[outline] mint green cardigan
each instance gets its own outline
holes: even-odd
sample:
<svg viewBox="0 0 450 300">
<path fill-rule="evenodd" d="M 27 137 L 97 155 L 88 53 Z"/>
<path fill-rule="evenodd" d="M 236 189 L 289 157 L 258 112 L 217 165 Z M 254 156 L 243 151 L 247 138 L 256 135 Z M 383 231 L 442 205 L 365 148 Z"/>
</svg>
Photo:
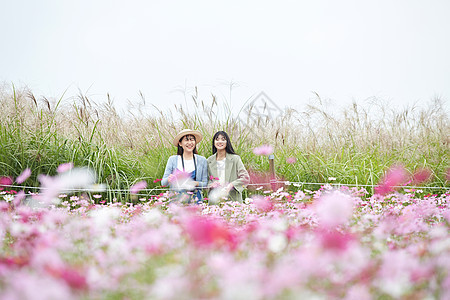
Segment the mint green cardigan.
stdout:
<svg viewBox="0 0 450 300">
<path fill-rule="evenodd" d="M 243 164 L 241 159 L 239 155 L 232 154 L 226 153 L 225 170 L 225 182 L 233 184 L 234 188 L 230 191 L 228 199 L 230 201 L 237 201 L 242 203 L 242 192 L 244 188 L 250 181 L 249 175 Z M 208 158 L 207 161 L 208 170 L 209 184 L 213 183 L 216 180 L 210 178 L 217 178 L 218 176 L 217 166 L 216 153 Z"/>
</svg>

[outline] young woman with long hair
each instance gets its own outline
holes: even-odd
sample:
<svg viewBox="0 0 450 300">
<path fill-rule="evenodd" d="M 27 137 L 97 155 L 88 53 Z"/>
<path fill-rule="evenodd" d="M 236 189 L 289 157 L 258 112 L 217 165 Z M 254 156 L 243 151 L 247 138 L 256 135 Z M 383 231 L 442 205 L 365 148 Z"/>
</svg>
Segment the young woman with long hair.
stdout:
<svg viewBox="0 0 450 300">
<path fill-rule="evenodd" d="M 231 141 L 228 135 L 225 131 L 219 131 L 214 134 L 212 144 L 212 155 L 207 159 L 209 180 L 209 186 L 212 190 L 209 192 L 214 194 L 214 190 L 219 188 L 225 191 L 224 195 L 225 200 L 242 202 L 242 192 L 244 188 L 249 182 L 249 175 L 242 162 L 240 156 L 236 154 L 232 146 Z"/>
</svg>

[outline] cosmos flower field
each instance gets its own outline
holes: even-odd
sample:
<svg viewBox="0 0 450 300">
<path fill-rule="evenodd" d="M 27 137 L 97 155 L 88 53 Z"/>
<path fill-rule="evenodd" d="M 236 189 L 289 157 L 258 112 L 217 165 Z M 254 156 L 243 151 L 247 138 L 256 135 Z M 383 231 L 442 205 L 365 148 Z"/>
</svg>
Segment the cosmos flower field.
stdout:
<svg viewBox="0 0 450 300">
<path fill-rule="evenodd" d="M 449 124 L 444 102 L 437 99 L 422 108 L 414 107 L 397 110 L 375 101 L 362 105 L 355 103 L 341 110 L 318 99 L 303 109 L 286 110 L 276 119 L 233 114 L 213 99 L 198 99 L 193 94 L 192 115 L 183 107 L 175 108 L 176 118 L 171 113 L 147 114 L 140 102 L 125 115 L 118 114 L 108 94 L 106 105 L 97 104 L 84 94 L 74 99 L 35 97 L 30 89 L 0 84 L 0 195 L 0 299 L 16 300 L 37 299 L 371 299 L 450 299 L 450 211 Z M 220 201 L 227 191 L 218 189 L 208 194 L 209 200 L 199 205 L 187 205 L 160 184 L 166 160 L 175 152 L 169 141 L 181 125 L 202 131 L 207 142 L 218 129 L 229 132 L 236 150 L 250 174 L 251 186 L 244 193 L 244 203 Z M 274 154 L 274 170 L 277 180 L 276 184 L 267 184 L 273 176 L 269 174 L 269 154 Z M 182 190 L 193 184 L 181 174 L 174 185 Z M 198 149 L 201 155 L 210 156 L 210 144 L 201 142 Z"/>
<path fill-rule="evenodd" d="M 45 202 L 45 198 L 13 191 L 3 187 L 0 204 L 0 234 L 2 245 L 0 256 L 0 299 L 450 299 L 450 193 L 428 194 L 421 190 L 393 188 L 395 171 L 378 186 L 383 189 L 377 194 L 371 196 L 363 189 L 325 185 L 316 191 L 300 190 L 288 193 L 283 187 L 275 191 L 265 191 L 246 199 L 244 203 L 222 202 L 218 205 L 183 205 L 172 200 L 170 191 L 128 203 L 103 200 L 101 194 L 57 195 L 58 200 L 39 207 L 33 204 Z M 58 179 L 41 178 L 43 182 L 57 185 Z M 30 176 L 25 171 L 22 176 Z"/>
</svg>

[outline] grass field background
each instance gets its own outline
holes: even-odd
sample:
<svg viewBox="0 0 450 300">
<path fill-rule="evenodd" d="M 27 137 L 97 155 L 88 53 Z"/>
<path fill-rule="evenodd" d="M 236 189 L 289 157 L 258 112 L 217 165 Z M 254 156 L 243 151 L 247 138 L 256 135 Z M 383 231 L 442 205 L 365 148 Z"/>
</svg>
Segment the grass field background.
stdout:
<svg viewBox="0 0 450 300">
<path fill-rule="evenodd" d="M 106 183 L 111 190 L 126 190 L 133 184 L 141 180 L 147 180 L 149 188 L 160 186 L 152 181 L 162 177 L 168 157 L 177 151 L 171 144 L 172 137 L 182 128 L 199 129 L 204 135 L 204 139 L 198 146 L 199 154 L 208 157 L 211 153 L 211 136 L 219 129 L 229 133 L 236 152 L 241 156 L 245 166 L 254 173 L 264 173 L 270 169 L 267 157 L 254 155 L 252 148 L 267 144 L 274 146 L 276 178 L 296 182 L 319 183 L 328 182 L 331 176 L 337 179 L 332 182 L 350 185 L 375 185 L 387 169 L 394 164 L 403 164 L 410 173 L 423 167 L 432 171 L 432 177 L 424 186 L 449 187 L 448 172 L 450 165 L 450 128 L 448 112 L 442 100 L 435 98 L 424 105 L 395 109 L 388 104 L 376 99 L 370 99 L 361 104 L 354 103 L 343 108 L 328 104 L 318 96 L 301 110 L 285 109 L 275 120 L 262 115 L 256 118 L 252 107 L 242 107 L 240 113 L 234 115 L 227 103 L 222 103 L 213 95 L 208 99 L 200 99 L 197 93 L 189 95 L 186 104 L 190 107 L 175 106 L 172 113 L 167 113 L 166 107 L 158 107 L 147 104 L 143 96 L 140 102 L 132 104 L 127 113 L 118 113 L 108 94 L 102 103 L 95 103 L 85 95 L 55 99 L 37 97 L 26 87 L 16 87 L 10 84 L 2 84 L 0 88 L 0 104 L 2 108 L 0 134 L 0 176 L 17 176 L 26 168 L 31 168 L 32 174 L 23 185 L 28 186 L 39 186 L 37 174 L 55 175 L 58 164 L 72 162 L 77 166 L 88 166 L 96 172 L 100 183 Z M 303 185 L 304 189 L 318 189 L 319 185 Z M 119 193 L 111 196 L 121 198 L 127 196 Z M 293 157 L 297 160 L 288 164 L 287 159 Z"/>
</svg>

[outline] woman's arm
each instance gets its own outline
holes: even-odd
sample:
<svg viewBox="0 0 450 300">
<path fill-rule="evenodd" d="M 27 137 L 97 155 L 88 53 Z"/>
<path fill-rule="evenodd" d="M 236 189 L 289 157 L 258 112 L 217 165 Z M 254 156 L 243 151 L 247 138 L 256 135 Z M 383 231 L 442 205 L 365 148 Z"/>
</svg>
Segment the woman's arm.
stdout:
<svg viewBox="0 0 450 300">
<path fill-rule="evenodd" d="M 215 157 L 214 155 L 207 159 L 208 183 L 208 188 L 216 188 L 219 183 L 216 172 L 214 172 L 212 166 L 215 161 Z"/>
<path fill-rule="evenodd" d="M 248 173 L 240 157 L 236 155 L 235 160 L 237 175 L 237 179 L 231 182 L 233 186 L 237 191 L 242 192 L 244 186 L 248 184 L 250 182 L 250 178 Z"/>
<path fill-rule="evenodd" d="M 212 177 L 211 167 L 209 162 L 207 159 L 207 169 L 208 182 L 207 184 L 209 188 L 213 182 Z"/>
<path fill-rule="evenodd" d="M 202 157 L 203 158 L 199 159 L 199 166 L 201 169 L 202 170 L 200 179 L 199 177 L 195 178 L 198 180 L 198 186 L 203 188 L 207 187 L 208 183 L 208 170 L 206 158 Z"/>
<path fill-rule="evenodd" d="M 166 165 L 165 170 L 163 177 L 161 181 L 161 185 L 164 186 L 168 186 L 169 184 L 169 180 L 168 182 L 169 177 L 173 172 L 174 171 L 173 162 L 173 157 L 177 158 L 175 157 L 177 156 L 170 156 L 168 160 Z"/>
</svg>

